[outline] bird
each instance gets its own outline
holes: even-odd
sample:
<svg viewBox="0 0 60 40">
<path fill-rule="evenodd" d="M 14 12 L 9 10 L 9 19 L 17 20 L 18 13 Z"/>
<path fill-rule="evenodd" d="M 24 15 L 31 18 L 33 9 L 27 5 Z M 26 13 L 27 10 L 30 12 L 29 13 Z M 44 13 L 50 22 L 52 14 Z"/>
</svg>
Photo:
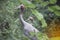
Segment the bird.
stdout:
<svg viewBox="0 0 60 40">
<path fill-rule="evenodd" d="M 24 20 L 23 16 L 25 8 L 24 5 L 22 4 L 18 7 L 20 9 L 19 18 L 23 26 L 23 30 L 24 30 L 24 35 L 27 36 L 30 40 L 40 40 L 40 38 L 38 37 L 39 35 L 42 35 L 44 37 L 43 34 L 40 33 L 40 31 L 31 24 L 27 22 Z M 31 34 L 33 34 L 33 36 Z M 38 35 L 38 36 L 37 36 Z"/>
<path fill-rule="evenodd" d="M 31 24 L 27 22 L 23 19 L 24 10 L 25 8 L 23 4 L 21 4 L 20 7 L 21 13 L 20 11 L 19 18 L 23 26 L 24 32 L 24 34 L 32 40 L 37 40 L 36 36 L 34 34 L 34 37 L 32 37 L 30 36 L 30 32 L 38 33 L 40 31 L 37 29 Z"/>
</svg>

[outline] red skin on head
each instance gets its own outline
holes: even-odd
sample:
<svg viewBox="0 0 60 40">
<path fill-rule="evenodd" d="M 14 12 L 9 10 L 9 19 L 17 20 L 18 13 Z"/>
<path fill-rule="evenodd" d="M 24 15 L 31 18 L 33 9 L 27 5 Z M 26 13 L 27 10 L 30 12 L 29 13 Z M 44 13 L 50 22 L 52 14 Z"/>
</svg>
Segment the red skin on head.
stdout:
<svg viewBox="0 0 60 40">
<path fill-rule="evenodd" d="M 21 12 L 24 12 L 24 5 L 21 5 L 20 10 L 21 8 Z"/>
</svg>

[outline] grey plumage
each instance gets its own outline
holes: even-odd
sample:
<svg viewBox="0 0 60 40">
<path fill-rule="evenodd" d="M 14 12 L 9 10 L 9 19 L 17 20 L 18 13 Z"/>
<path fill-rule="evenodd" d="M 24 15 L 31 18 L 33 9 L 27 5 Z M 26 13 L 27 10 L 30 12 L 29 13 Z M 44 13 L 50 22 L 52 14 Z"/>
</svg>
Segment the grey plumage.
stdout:
<svg viewBox="0 0 60 40">
<path fill-rule="evenodd" d="M 23 19 L 23 13 L 22 10 L 21 11 L 20 15 L 19 15 L 19 18 L 20 19 L 23 26 L 24 32 L 25 35 L 27 36 L 28 38 L 30 38 L 31 40 L 37 40 L 37 38 L 36 35 L 32 36 L 30 35 L 30 32 L 38 33 L 39 31 L 33 26 L 25 21 L 24 21 L 24 19 Z M 21 8 L 22 9 L 22 8 Z"/>
</svg>

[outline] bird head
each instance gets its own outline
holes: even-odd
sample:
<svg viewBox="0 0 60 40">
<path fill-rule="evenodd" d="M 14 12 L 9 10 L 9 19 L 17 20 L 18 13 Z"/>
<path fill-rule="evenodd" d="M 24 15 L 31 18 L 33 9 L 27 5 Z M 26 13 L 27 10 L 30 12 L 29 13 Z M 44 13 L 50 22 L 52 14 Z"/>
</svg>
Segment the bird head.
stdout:
<svg viewBox="0 0 60 40">
<path fill-rule="evenodd" d="M 23 12 L 24 12 L 25 7 L 24 6 L 22 3 L 20 7 L 22 13 Z"/>
<path fill-rule="evenodd" d="M 16 8 L 16 9 L 20 9 L 22 13 L 23 12 L 24 12 L 25 7 L 24 4 L 22 4 L 17 7 Z"/>
</svg>

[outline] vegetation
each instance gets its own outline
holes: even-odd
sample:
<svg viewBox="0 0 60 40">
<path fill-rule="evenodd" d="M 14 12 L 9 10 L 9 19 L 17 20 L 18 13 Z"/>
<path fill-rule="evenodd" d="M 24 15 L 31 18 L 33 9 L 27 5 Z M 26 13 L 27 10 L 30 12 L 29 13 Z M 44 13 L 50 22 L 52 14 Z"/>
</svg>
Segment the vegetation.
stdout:
<svg viewBox="0 0 60 40">
<path fill-rule="evenodd" d="M 19 19 L 19 9 L 15 9 L 21 4 L 24 4 L 25 6 L 25 10 L 24 17 L 25 21 L 30 22 L 28 23 L 32 23 L 32 25 L 36 27 L 41 33 L 44 33 L 46 28 L 48 28 L 50 25 L 49 24 L 56 19 L 59 19 L 60 21 L 60 6 L 59 2 L 60 4 L 59 0 L 0 0 L 0 40 L 26 40 L 28 39 L 24 37 L 23 32 L 23 28 L 21 23 Z M 28 20 L 30 16 L 31 17 L 33 18 L 33 22 L 30 20 Z M 41 37 L 41 40 L 42 40 L 42 36 L 45 36 L 43 35 L 39 36 Z"/>
</svg>

